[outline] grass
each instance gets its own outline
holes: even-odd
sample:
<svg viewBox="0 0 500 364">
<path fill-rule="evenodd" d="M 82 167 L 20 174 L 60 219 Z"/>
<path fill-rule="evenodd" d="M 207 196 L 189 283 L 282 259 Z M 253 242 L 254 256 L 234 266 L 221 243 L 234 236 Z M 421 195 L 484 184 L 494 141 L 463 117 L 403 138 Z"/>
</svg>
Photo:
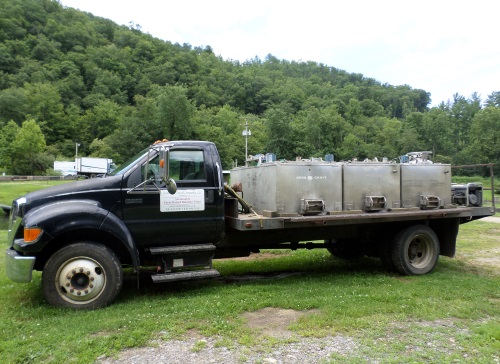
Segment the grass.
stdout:
<svg viewBox="0 0 500 364">
<path fill-rule="evenodd" d="M 500 343 L 500 314 L 499 235 L 500 225 L 478 221 L 461 226 L 456 259 L 442 257 L 435 271 L 427 276 L 407 277 L 386 273 L 377 259 L 365 258 L 358 262 L 350 263 L 333 258 L 324 250 L 285 252 L 272 251 L 265 259 L 216 261 L 214 265 L 222 274 L 222 279 L 193 282 L 181 282 L 164 285 L 154 285 L 144 276 L 139 290 L 134 276 L 127 273 L 123 290 L 116 302 L 108 308 L 89 312 L 57 309 L 49 306 L 44 301 L 40 285 L 41 274 L 37 271 L 31 284 L 15 284 L 5 276 L 4 255 L 0 254 L 0 354 L 4 363 L 24 363 L 65 362 L 92 363 L 100 356 L 111 356 L 126 348 L 149 345 L 153 339 L 170 340 L 194 331 L 203 336 L 216 338 L 220 345 L 230 346 L 241 345 L 250 348 L 263 345 L 274 346 L 281 340 L 269 338 L 265 340 L 245 325 L 241 314 L 267 307 L 272 307 L 304 311 L 315 309 L 313 313 L 304 316 L 290 326 L 290 330 L 301 336 L 313 338 L 334 335 L 348 336 L 358 343 L 356 351 L 348 355 L 334 354 L 330 360 L 354 363 L 376 361 L 387 363 L 414 362 L 494 362 L 499 359 Z M 0 230 L 0 244 L 6 247 L 6 230 Z M 249 273 L 262 279 L 241 280 L 239 276 Z M 203 351 L 205 344 L 201 341 L 192 348 L 193 352 Z M 282 273 L 294 273 L 283 278 Z M 496 263 L 488 260 L 496 256 Z"/>
<path fill-rule="evenodd" d="M 12 181 L 4 182 L 0 182 L 0 205 L 5 205 L 10 206 L 13 200 L 26 194 L 33 191 L 60 184 L 69 182 L 62 180 L 52 181 L 46 180 L 48 181 L 20 181 L 10 182 Z"/>
<path fill-rule="evenodd" d="M 492 188 L 491 187 L 491 178 L 489 177 L 477 176 L 453 176 L 452 178 L 452 182 L 455 183 L 463 184 L 468 183 L 482 183 L 484 187 Z"/>
</svg>

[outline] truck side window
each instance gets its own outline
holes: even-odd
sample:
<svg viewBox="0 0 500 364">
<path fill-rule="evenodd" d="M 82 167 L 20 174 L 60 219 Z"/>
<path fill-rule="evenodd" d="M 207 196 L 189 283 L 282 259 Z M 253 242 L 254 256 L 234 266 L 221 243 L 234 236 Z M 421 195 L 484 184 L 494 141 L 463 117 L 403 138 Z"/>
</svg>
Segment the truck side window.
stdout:
<svg viewBox="0 0 500 364">
<path fill-rule="evenodd" d="M 182 180 L 206 180 L 206 175 L 204 165 L 203 151 L 199 150 L 175 150 L 170 152 L 170 168 L 169 173 L 170 177 L 177 181 Z M 141 181 L 154 177 L 155 181 L 158 181 L 161 177 L 161 173 L 159 164 L 160 161 L 159 156 L 156 156 L 148 162 L 150 163 L 144 163 L 141 167 Z"/>
<path fill-rule="evenodd" d="M 204 165 L 204 158 L 202 150 L 175 150 L 170 152 L 170 176 L 175 180 L 206 180 L 206 175 Z"/>
<path fill-rule="evenodd" d="M 143 164 L 141 168 L 141 180 L 144 182 L 145 178 L 149 179 L 153 176 L 157 181 L 160 177 L 159 160 L 159 156 L 156 156 L 156 157 L 150 160 L 148 164 Z"/>
</svg>

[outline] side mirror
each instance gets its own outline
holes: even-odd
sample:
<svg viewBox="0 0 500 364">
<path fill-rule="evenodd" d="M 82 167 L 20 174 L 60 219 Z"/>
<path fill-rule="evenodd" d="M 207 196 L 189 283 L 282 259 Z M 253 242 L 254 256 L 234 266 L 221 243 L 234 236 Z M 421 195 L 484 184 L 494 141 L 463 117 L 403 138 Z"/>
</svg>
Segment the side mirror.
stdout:
<svg viewBox="0 0 500 364">
<path fill-rule="evenodd" d="M 167 191 L 171 194 L 175 194 L 177 190 L 176 182 L 169 176 L 169 157 L 170 151 L 168 147 L 160 148 L 160 167 L 161 179 L 165 184 Z"/>
<path fill-rule="evenodd" d="M 172 178 L 168 177 L 165 181 L 167 191 L 171 194 L 175 194 L 177 190 L 177 186 L 176 183 Z"/>
</svg>

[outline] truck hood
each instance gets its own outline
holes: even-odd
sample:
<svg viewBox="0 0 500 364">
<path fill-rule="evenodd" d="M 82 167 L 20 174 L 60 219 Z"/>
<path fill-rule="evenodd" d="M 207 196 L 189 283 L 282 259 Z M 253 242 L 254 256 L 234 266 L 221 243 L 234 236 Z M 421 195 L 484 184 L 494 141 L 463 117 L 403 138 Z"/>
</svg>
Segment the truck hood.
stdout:
<svg viewBox="0 0 500 364">
<path fill-rule="evenodd" d="M 34 208 L 42 205 L 49 201 L 54 202 L 68 200 L 82 199 L 91 200 L 98 200 L 102 204 L 109 205 L 114 205 L 119 199 L 121 189 L 122 175 L 118 176 L 112 176 L 101 178 L 88 179 L 83 181 L 71 182 L 55 186 L 32 192 L 24 196 L 25 202 L 25 212 Z"/>
</svg>

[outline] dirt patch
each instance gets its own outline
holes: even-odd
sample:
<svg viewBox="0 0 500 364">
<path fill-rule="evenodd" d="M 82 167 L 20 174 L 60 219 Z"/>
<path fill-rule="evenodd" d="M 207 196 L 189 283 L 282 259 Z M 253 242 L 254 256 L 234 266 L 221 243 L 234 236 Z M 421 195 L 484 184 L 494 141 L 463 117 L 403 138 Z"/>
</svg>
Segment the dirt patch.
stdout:
<svg viewBox="0 0 500 364">
<path fill-rule="evenodd" d="M 496 223 L 500 223 L 500 217 L 492 216 L 487 217 L 483 218 L 479 221 L 491 222 Z"/>
<path fill-rule="evenodd" d="M 500 268 L 500 249 L 496 248 L 478 252 L 475 257 L 469 258 L 469 262 L 478 267 L 488 268 L 498 272 Z"/>
<path fill-rule="evenodd" d="M 270 336 L 278 338 L 287 338 L 293 336 L 293 332 L 287 329 L 290 325 L 305 315 L 319 312 L 319 310 L 299 311 L 289 309 L 285 309 L 268 307 L 257 311 L 244 313 L 243 316 L 246 319 L 248 327 L 259 332 L 265 336 Z"/>
<path fill-rule="evenodd" d="M 112 335 L 114 333 L 110 331 L 100 331 L 102 332 L 97 332 L 90 335 L 92 337 L 108 337 Z"/>
<path fill-rule="evenodd" d="M 496 256 L 498 257 L 481 258 L 477 258 L 472 260 L 472 263 L 476 265 L 488 268 L 500 268 L 500 256 Z"/>
</svg>

